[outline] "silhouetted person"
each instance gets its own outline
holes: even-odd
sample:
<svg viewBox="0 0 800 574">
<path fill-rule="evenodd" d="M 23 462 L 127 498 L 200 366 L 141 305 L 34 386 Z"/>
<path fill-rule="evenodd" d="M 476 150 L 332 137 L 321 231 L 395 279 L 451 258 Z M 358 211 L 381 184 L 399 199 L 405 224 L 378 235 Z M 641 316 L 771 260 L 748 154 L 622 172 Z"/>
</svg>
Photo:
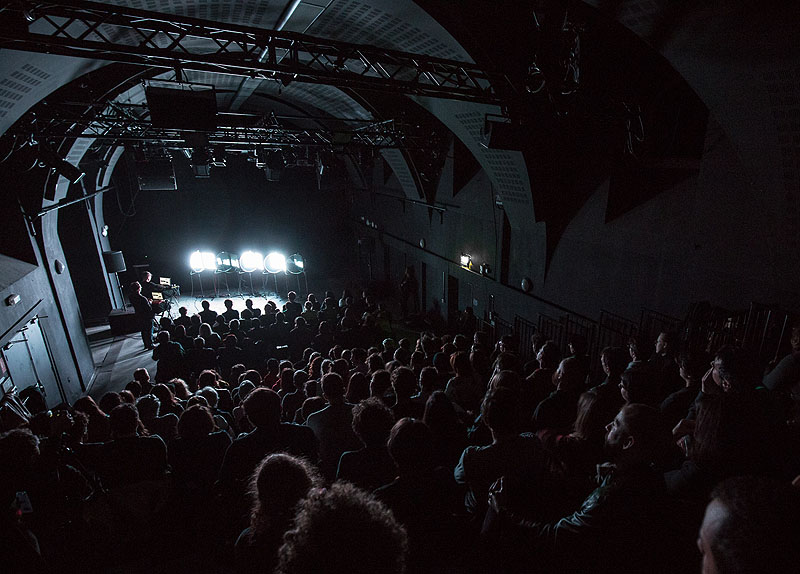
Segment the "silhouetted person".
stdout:
<svg viewBox="0 0 800 574">
<path fill-rule="evenodd" d="M 141 333 L 142 339 L 145 349 L 153 349 L 152 335 L 154 312 L 150 301 L 142 295 L 142 285 L 138 282 L 133 282 L 130 286 L 130 292 L 129 296 L 131 304 L 134 308 L 136 321 Z"/>
</svg>

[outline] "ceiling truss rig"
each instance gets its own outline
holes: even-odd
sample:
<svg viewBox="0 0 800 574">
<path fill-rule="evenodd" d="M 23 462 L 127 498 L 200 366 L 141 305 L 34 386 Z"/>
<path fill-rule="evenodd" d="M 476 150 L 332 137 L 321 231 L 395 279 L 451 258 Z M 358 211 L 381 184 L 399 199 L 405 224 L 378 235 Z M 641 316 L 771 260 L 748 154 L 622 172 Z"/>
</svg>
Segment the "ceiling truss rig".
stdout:
<svg viewBox="0 0 800 574">
<path fill-rule="evenodd" d="M 146 118 L 140 117 L 116 102 L 110 102 L 105 110 L 91 115 L 72 115 L 62 112 L 49 117 L 37 116 L 34 121 L 18 127 L 17 134 L 24 137 L 31 135 L 36 139 L 68 137 L 93 139 L 99 142 L 115 144 L 130 142 L 143 142 L 183 148 L 188 146 L 185 142 L 188 132 L 205 134 L 209 146 L 222 145 L 227 146 L 310 147 L 348 148 L 357 147 L 384 148 L 429 149 L 432 144 L 430 135 L 396 124 L 394 120 L 371 122 L 350 130 L 339 130 L 299 128 L 277 125 L 221 126 L 212 131 L 191 130 L 156 127 Z"/>
<path fill-rule="evenodd" d="M 324 39 L 286 31 L 275 31 L 84 1 L 29 3 L 2 0 L 0 4 L 0 47 L 10 49 L 98 59 L 150 66 L 237 75 L 281 81 L 285 85 L 295 81 L 423 96 L 500 104 L 517 92 L 505 75 L 487 70 L 471 63 Z"/>
</svg>

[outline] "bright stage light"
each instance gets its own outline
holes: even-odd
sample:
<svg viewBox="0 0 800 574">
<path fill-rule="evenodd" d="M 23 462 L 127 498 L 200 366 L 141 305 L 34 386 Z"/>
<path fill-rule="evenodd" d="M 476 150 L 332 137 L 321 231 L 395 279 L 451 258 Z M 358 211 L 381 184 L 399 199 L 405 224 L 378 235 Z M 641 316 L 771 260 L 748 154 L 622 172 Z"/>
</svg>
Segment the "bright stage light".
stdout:
<svg viewBox="0 0 800 574">
<path fill-rule="evenodd" d="M 217 269 L 216 257 L 214 253 L 210 252 L 201 252 L 202 263 L 204 270 L 213 271 Z"/>
<path fill-rule="evenodd" d="M 221 272 L 232 272 L 240 268 L 239 256 L 234 253 L 221 252 L 216 255 L 216 262 L 217 270 Z"/>
<path fill-rule="evenodd" d="M 243 272 L 250 273 L 259 270 L 263 270 L 264 266 L 264 259 L 261 253 L 248 250 L 248 251 L 243 252 L 240 258 L 241 268 Z"/>
<path fill-rule="evenodd" d="M 195 273 L 201 273 L 204 269 L 201 251 L 197 250 L 192 253 L 190 257 L 190 266 L 191 270 Z"/>
<path fill-rule="evenodd" d="M 295 253 L 288 258 L 286 262 L 286 271 L 291 274 L 299 274 L 304 272 L 304 261 L 302 255 L 298 253 Z"/>
<path fill-rule="evenodd" d="M 264 265 L 267 272 L 274 273 L 282 272 L 286 270 L 286 259 L 283 254 L 276 252 L 270 252 L 264 260 Z"/>
</svg>

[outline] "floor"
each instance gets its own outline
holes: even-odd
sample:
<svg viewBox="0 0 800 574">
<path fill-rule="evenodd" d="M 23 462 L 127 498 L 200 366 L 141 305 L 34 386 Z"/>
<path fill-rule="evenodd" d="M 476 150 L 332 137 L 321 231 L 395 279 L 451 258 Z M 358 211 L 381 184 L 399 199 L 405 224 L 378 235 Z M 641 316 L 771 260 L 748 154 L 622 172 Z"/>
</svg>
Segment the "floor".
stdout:
<svg viewBox="0 0 800 574">
<path fill-rule="evenodd" d="M 87 393 L 97 401 L 106 392 L 117 392 L 123 389 L 127 383 L 131 381 L 134 370 L 141 367 L 147 368 L 153 377 L 156 364 L 152 359 L 152 351 L 145 351 L 139 332 L 120 336 L 112 336 L 109 325 L 100 326 L 87 328 L 86 332 L 89 339 L 95 366 L 95 374 Z M 181 296 L 173 299 L 170 313 L 175 318 L 178 314 L 177 309 L 182 306 L 187 307 L 189 316 L 200 311 L 202 299 L 189 296 Z M 271 295 L 268 299 L 263 297 L 250 297 L 253 301 L 254 307 L 263 308 L 268 300 L 273 300 L 280 308 L 286 300 Z M 212 309 L 221 314 L 225 309 L 223 296 L 208 300 Z M 241 311 L 245 308 L 245 297 L 231 297 L 234 309 Z"/>
</svg>

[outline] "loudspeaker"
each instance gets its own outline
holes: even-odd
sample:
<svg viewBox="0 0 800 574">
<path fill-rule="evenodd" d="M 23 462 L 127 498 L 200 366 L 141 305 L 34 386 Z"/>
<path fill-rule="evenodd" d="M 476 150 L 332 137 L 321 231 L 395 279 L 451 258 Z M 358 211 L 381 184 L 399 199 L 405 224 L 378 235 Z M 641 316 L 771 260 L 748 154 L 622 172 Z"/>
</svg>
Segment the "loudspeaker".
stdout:
<svg viewBox="0 0 800 574">
<path fill-rule="evenodd" d="M 177 187 L 171 158 L 154 159 L 147 161 L 136 161 L 136 172 L 140 191 L 176 191 Z"/>
<path fill-rule="evenodd" d="M 117 273 L 126 271 L 126 266 L 122 251 L 103 251 L 103 257 L 104 263 L 106 267 L 107 273 Z"/>
</svg>

